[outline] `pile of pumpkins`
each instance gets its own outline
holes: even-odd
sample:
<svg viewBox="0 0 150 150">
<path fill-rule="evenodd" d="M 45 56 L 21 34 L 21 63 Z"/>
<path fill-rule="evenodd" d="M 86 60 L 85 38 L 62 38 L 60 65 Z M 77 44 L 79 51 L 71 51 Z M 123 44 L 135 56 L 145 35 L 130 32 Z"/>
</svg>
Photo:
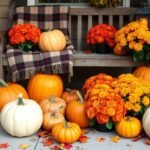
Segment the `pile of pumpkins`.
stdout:
<svg viewBox="0 0 150 150">
<path fill-rule="evenodd" d="M 2 128 L 9 134 L 16 137 L 20 137 L 29 136 L 37 132 L 41 128 L 48 131 L 52 133 L 52 135 L 57 142 L 69 144 L 74 142 L 78 140 L 81 134 L 81 128 L 88 127 L 88 119 L 84 112 L 84 102 L 82 96 L 78 90 L 69 90 L 63 91 L 63 80 L 57 75 L 35 74 L 29 81 L 27 86 L 27 90 L 22 86 L 17 83 L 7 83 L 1 79 L 0 82 L 1 85 L 0 90 L 1 100 L 0 105 L 1 117 L 0 119 Z"/>
<path fill-rule="evenodd" d="M 59 75 L 53 74 L 35 74 L 29 81 L 27 86 L 27 90 L 22 86 L 17 83 L 7 83 L 0 79 L 0 113 L 1 111 L 0 118 L 2 128 L 9 134 L 13 136 L 20 137 L 29 136 L 37 132 L 41 128 L 48 131 L 52 133 L 53 138 L 60 143 L 64 143 L 68 144 L 73 143 L 78 140 L 82 133 L 80 129 L 89 127 L 89 120 L 86 115 L 84 110 L 85 102 L 79 90 L 76 89 L 72 90 L 67 88 L 64 92 L 64 87 L 63 82 Z M 134 117 L 128 117 L 123 120 L 116 125 L 116 132 L 123 137 L 130 138 L 137 136 L 141 132 L 143 127 L 146 133 L 150 138 L 150 119 L 150 108 L 148 108 L 144 114 L 142 122 Z M 147 73 L 146 69 L 150 69 L 149 67 L 143 66 L 136 69 L 133 73 L 137 76 L 143 77 L 146 76 L 146 80 L 150 80 L 149 76 L 145 74 Z M 145 68 L 144 72 L 140 71 Z"/>
</svg>

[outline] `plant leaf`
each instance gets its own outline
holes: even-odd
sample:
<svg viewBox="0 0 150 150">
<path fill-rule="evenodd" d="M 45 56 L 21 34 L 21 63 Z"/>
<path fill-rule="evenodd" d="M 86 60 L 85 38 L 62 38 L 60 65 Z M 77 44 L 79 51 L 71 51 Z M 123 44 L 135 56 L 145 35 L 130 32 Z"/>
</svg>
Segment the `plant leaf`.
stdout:
<svg viewBox="0 0 150 150">
<path fill-rule="evenodd" d="M 109 122 L 105 124 L 107 125 L 106 126 L 109 130 L 112 129 L 113 125 L 113 122 Z"/>
<path fill-rule="evenodd" d="M 136 62 L 142 62 L 140 61 L 144 60 L 144 52 L 142 51 L 138 52 L 134 52 L 132 58 L 133 56 L 133 60 Z"/>
<path fill-rule="evenodd" d="M 95 120 L 93 119 L 94 120 L 89 120 L 89 126 L 94 126 L 95 124 Z"/>
</svg>

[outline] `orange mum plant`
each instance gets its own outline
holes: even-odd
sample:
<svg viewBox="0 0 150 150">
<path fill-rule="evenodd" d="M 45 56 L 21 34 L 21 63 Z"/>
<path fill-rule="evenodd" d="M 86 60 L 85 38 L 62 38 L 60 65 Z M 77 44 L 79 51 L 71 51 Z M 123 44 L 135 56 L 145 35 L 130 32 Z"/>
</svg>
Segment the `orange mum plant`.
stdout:
<svg viewBox="0 0 150 150">
<path fill-rule="evenodd" d="M 16 48 L 18 48 L 26 51 L 33 48 L 35 46 L 37 46 L 41 32 L 39 28 L 34 25 L 29 23 L 24 23 L 26 24 L 17 24 L 12 27 L 9 31 L 8 33 L 9 43 Z"/>
<path fill-rule="evenodd" d="M 112 77 L 108 75 L 103 74 L 99 74 L 99 75 L 89 78 L 85 83 L 83 87 L 85 91 L 86 88 L 85 97 L 86 103 L 85 107 L 85 111 L 88 117 L 91 121 L 92 125 L 96 123 L 101 124 L 105 124 L 108 129 L 110 129 L 112 128 L 114 123 L 117 122 L 121 121 L 125 116 L 126 112 L 125 104 L 123 99 L 119 94 L 115 93 L 115 92 L 111 86 L 112 83 L 115 79 Z M 93 85 L 92 84 L 93 82 L 97 82 Z"/>
</svg>

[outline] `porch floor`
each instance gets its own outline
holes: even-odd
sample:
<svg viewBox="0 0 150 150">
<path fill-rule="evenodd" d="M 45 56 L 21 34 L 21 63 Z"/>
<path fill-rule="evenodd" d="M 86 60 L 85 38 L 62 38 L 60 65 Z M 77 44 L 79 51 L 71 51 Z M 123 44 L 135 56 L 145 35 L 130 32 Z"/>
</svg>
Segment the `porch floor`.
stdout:
<svg viewBox="0 0 150 150">
<path fill-rule="evenodd" d="M 100 132 L 93 129 L 90 129 L 86 136 L 89 137 L 88 142 L 84 143 L 81 143 L 77 142 L 73 144 L 71 150 L 101 150 L 99 149 L 108 150 L 149 150 L 150 148 L 150 146 L 145 143 L 147 137 L 141 139 L 136 142 L 135 142 L 131 139 L 127 139 L 120 137 L 120 140 L 116 143 L 111 141 L 111 138 L 117 135 L 115 132 Z M 1 148 L 0 146 L 0 149 L 5 150 L 50 150 L 50 147 L 48 146 L 43 146 L 43 139 L 38 137 L 37 134 L 31 135 L 33 136 L 23 138 L 19 138 L 13 137 L 9 135 L 0 127 L 0 145 L 6 143 L 8 143 L 8 148 Z M 26 144 L 28 147 L 24 149 L 20 148 L 22 144 Z M 100 142 L 96 139 L 101 137 L 105 139 L 104 140 Z"/>
</svg>

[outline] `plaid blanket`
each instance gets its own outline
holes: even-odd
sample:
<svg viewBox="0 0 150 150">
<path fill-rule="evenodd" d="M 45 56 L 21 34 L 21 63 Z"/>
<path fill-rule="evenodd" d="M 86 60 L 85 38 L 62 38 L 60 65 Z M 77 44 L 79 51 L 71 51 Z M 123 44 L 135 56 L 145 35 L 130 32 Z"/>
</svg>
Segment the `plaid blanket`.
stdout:
<svg viewBox="0 0 150 150">
<path fill-rule="evenodd" d="M 31 23 L 35 25 L 41 29 L 43 31 L 47 30 L 49 27 L 52 28 L 59 29 L 64 32 L 65 35 L 67 40 L 67 44 L 66 48 L 62 51 L 58 52 L 43 52 L 38 50 L 34 51 L 26 52 L 19 49 L 15 49 L 11 47 L 8 48 L 7 51 L 8 62 L 12 72 L 12 81 L 16 82 L 21 80 L 28 79 L 29 79 L 36 73 L 42 72 L 43 73 L 50 73 L 57 74 L 68 73 L 70 78 L 73 74 L 73 57 L 74 47 L 71 42 L 69 38 L 68 26 L 68 22 L 69 16 L 68 17 L 69 7 L 67 6 L 27 6 L 23 7 L 17 7 L 16 9 L 15 20 L 15 24 Z"/>
</svg>

